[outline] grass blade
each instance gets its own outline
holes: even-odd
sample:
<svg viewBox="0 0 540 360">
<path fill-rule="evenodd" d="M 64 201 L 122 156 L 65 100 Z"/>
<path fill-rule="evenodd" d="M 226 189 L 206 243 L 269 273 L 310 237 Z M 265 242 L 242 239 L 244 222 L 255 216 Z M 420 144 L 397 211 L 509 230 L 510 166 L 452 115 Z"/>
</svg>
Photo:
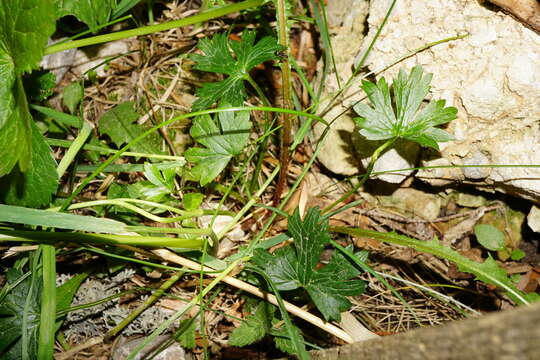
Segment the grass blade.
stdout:
<svg viewBox="0 0 540 360">
<path fill-rule="evenodd" d="M 54 351 L 55 328 L 56 310 L 56 272 L 55 249 L 54 245 L 41 245 L 42 251 L 42 273 L 43 285 L 41 295 L 41 309 L 39 330 L 38 353 L 38 359 L 52 359 Z"/>
<path fill-rule="evenodd" d="M 98 218 L 92 217 L 48 211 L 15 206 L 0 204 L 0 222 L 6 222 L 29 225 L 51 227 L 63 229 L 104 233 L 121 233 L 126 231 L 125 224 L 121 222 L 109 219 Z"/>
</svg>

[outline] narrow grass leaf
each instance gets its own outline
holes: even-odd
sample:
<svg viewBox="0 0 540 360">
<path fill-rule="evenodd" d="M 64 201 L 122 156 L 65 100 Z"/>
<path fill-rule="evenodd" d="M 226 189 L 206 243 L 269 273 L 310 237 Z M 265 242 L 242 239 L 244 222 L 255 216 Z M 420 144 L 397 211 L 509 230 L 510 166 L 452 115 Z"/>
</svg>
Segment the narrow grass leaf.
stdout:
<svg viewBox="0 0 540 360">
<path fill-rule="evenodd" d="M 0 204 L 0 222 L 8 222 L 28 225 L 49 227 L 63 229 L 103 233 L 121 233 L 126 231 L 125 224 L 121 222 L 109 219 L 98 218 L 43 210 Z"/>
</svg>

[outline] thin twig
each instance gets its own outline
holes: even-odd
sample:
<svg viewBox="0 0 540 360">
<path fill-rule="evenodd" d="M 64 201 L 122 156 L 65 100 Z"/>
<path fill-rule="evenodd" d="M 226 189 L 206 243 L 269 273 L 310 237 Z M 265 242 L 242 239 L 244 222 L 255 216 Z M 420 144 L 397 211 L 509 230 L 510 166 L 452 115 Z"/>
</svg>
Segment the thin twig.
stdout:
<svg viewBox="0 0 540 360">
<path fill-rule="evenodd" d="M 338 327 L 325 321 L 318 317 L 290 303 L 285 302 L 285 308 L 292 314 L 299 317 L 308 322 L 337 337 L 348 343 L 352 343 L 354 341 L 352 337 L 344 331 Z M 277 300 L 275 296 L 267 293 L 254 286 L 230 276 L 226 276 L 222 280 L 228 284 L 242 290 L 266 300 L 272 304 L 278 306 Z M 151 250 L 155 254 L 168 261 L 196 270 L 201 270 L 201 265 L 200 264 L 180 256 L 166 249 Z M 216 276 L 215 270 L 208 267 L 204 267 L 204 271 L 208 271 L 207 276 Z"/>
</svg>

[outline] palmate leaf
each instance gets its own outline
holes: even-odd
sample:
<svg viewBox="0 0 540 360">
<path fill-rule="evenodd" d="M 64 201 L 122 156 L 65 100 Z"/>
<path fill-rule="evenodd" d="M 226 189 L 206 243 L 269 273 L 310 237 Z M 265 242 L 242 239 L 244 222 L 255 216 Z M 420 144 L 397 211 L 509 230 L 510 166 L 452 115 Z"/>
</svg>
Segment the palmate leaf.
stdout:
<svg viewBox="0 0 540 360">
<path fill-rule="evenodd" d="M 330 240 L 327 220 L 323 219 L 318 208 L 310 208 L 303 221 L 297 210 L 289 219 L 289 231 L 294 240 L 293 246 L 278 249 L 273 256 L 263 249 L 256 249 L 252 261 L 265 272 L 275 284 L 280 291 L 293 290 L 299 288 L 303 288 L 307 291 L 311 298 L 326 320 L 339 320 L 341 312 L 347 310 L 351 305 L 346 296 L 358 295 L 365 290 L 364 281 L 352 279 L 360 273 L 347 259 L 340 254 L 334 253 L 330 262 L 321 269 L 315 270 L 324 247 Z"/>
<path fill-rule="evenodd" d="M 190 131 L 191 136 L 200 144 L 206 147 L 204 148 L 194 147 L 187 150 L 184 155 L 187 160 L 193 163 L 197 164 L 192 170 L 192 175 L 199 180 L 201 185 L 206 185 L 214 179 L 221 173 L 233 156 L 239 155 L 248 143 L 251 126 L 250 116 L 249 112 L 244 111 L 236 113 L 228 112 L 221 112 L 213 118 L 209 115 L 205 115 L 195 118 L 193 125 Z M 216 117 L 218 121 L 216 124 Z"/>
<path fill-rule="evenodd" d="M 265 37 L 255 44 L 256 32 L 247 30 L 243 35 L 241 41 L 229 41 L 226 33 L 216 34 L 210 39 L 206 38 L 200 40 L 197 46 L 204 55 L 198 54 L 191 55 L 192 59 L 196 62 L 195 69 L 208 72 L 213 72 L 228 75 L 227 79 L 217 82 L 204 84 L 197 92 L 198 99 L 193 105 L 193 110 L 200 110 L 205 109 L 218 102 L 224 102 L 235 106 L 240 105 L 247 96 L 244 84 L 249 75 L 249 71 L 259 64 L 277 58 L 276 52 L 282 48 L 273 37 Z"/>
<path fill-rule="evenodd" d="M 370 101 L 372 106 L 361 103 L 354 106 L 355 111 L 362 117 L 354 120 L 361 129 L 360 133 L 369 140 L 383 140 L 395 138 L 404 138 L 418 143 L 423 146 L 431 147 L 438 150 L 438 142 L 453 140 L 452 136 L 443 130 L 435 127 L 446 123 L 456 118 L 457 109 L 453 107 L 445 107 L 445 100 L 430 101 L 423 109 L 419 110 L 424 99 L 428 93 L 432 75 L 423 73 L 422 67 L 418 65 L 413 68 L 408 75 L 402 68 L 392 85 L 393 97 L 391 96 L 390 89 L 384 78 L 380 78 L 376 84 L 363 80 L 362 87 Z"/>
</svg>

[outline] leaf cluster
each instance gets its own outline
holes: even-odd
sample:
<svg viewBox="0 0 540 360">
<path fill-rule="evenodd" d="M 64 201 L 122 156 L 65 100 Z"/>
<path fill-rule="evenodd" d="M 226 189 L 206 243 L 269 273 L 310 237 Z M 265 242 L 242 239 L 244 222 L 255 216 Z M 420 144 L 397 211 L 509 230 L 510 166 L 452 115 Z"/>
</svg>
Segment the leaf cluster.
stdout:
<svg viewBox="0 0 540 360">
<path fill-rule="evenodd" d="M 244 82 L 250 79 L 249 72 L 256 66 L 264 62 L 277 59 L 276 52 L 283 49 L 273 37 L 264 37 L 255 44 L 256 32 L 247 30 L 243 35 L 241 41 L 229 41 L 226 33 L 215 34 L 211 39 L 205 38 L 200 40 L 197 46 L 203 54 L 194 54 L 190 57 L 196 62 L 195 69 L 203 71 L 227 75 L 224 80 L 211 83 L 205 83 L 197 92 L 198 98 L 192 107 L 195 111 L 209 108 L 216 103 L 226 103 L 233 106 L 241 105 L 246 98 L 247 94 Z"/>
<path fill-rule="evenodd" d="M 294 241 L 292 246 L 283 247 L 275 251 L 273 255 L 264 250 L 256 249 L 252 260 L 254 264 L 264 271 L 275 284 L 279 290 L 288 291 L 300 288 L 305 289 L 326 320 L 340 320 L 340 313 L 348 309 L 351 305 L 346 296 L 353 296 L 362 293 L 365 288 L 365 283 L 360 280 L 352 279 L 360 273 L 341 253 L 334 252 L 329 263 L 317 270 L 321 253 L 329 242 L 328 221 L 322 217 L 319 208 L 310 208 L 302 221 L 298 210 L 288 219 L 289 225 L 289 232 Z"/>
<path fill-rule="evenodd" d="M 457 115 L 457 109 L 453 107 L 445 107 L 445 100 L 430 101 L 427 105 L 421 107 L 423 101 L 429 92 L 432 75 L 423 73 L 423 68 L 419 65 L 414 67 L 408 75 L 402 68 L 392 85 L 392 95 L 389 87 L 384 77 L 380 78 L 376 84 L 366 80 L 362 82 L 362 87 L 370 101 L 372 106 L 360 102 L 354 106 L 354 110 L 361 117 L 354 120 L 360 129 L 360 133 L 369 140 L 382 140 L 402 138 L 416 142 L 423 146 L 439 149 L 438 142 L 445 142 L 453 139 L 451 135 L 445 131 L 436 127 L 455 119 Z"/>
</svg>

